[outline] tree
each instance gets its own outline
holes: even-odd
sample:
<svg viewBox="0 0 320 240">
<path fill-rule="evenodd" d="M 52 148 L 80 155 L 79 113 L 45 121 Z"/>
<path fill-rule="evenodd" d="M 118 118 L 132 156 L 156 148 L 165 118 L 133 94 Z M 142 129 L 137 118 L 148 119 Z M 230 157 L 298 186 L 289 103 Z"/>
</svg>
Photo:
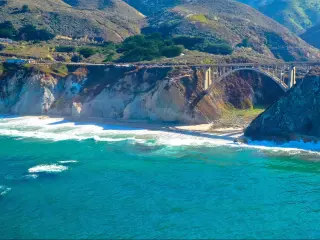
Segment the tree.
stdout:
<svg viewBox="0 0 320 240">
<path fill-rule="evenodd" d="M 0 23 L 0 38 L 12 38 L 10 39 L 14 38 L 17 33 L 17 32 L 13 25 L 10 21 L 5 21 L 7 22 Z"/>
<path fill-rule="evenodd" d="M 56 48 L 56 52 L 67 52 L 65 53 L 75 52 L 76 50 L 77 49 L 73 46 L 57 46 Z"/>
<path fill-rule="evenodd" d="M 28 5 L 23 5 L 21 11 L 24 13 L 31 11 L 30 10 Z"/>
<path fill-rule="evenodd" d="M 82 57 L 79 55 L 73 55 L 71 58 L 71 62 L 81 62 L 82 61 Z"/>
<path fill-rule="evenodd" d="M 19 29 L 18 38 L 18 39 L 22 40 L 31 41 L 45 41 L 50 40 L 54 38 L 54 34 L 53 34 L 48 31 L 44 29 L 37 30 L 35 26 L 30 24 L 29 25 L 23 26 L 23 27 Z"/>
<path fill-rule="evenodd" d="M 178 46 L 174 45 L 176 46 L 167 46 L 162 49 L 162 55 L 166 57 L 171 58 L 176 57 L 181 55 L 184 49 L 183 46 Z"/>
<path fill-rule="evenodd" d="M 84 48 L 79 49 L 79 53 L 84 57 L 87 58 L 95 54 L 96 52 L 96 50 L 92 48 L 86 47 L 82 47 Z"/>
<path fill-rule="evenodd" d="M 201 51 L 213 54 L 218 54 L 225 55 L 232 54 L 233 50 L 232 46 L 228 44 L 222 43 L 207 43 L 200 47 L 200 49 Z"/>
<path fill-rule="evenodd" d="M 186 48 L 191 50 L 195 49 L 196 46 L 205 42 L 205 39 L 201 37 L 187 36 L 178 36 L 173 38 L 174 43 L 178 45 L 182 45 Z"/>
<path fill-rule="evenodd" d="M 7 5 L 8 1 L 6 0 L 0 0 L 0 6 L 4 6 Z"/>
</svg>

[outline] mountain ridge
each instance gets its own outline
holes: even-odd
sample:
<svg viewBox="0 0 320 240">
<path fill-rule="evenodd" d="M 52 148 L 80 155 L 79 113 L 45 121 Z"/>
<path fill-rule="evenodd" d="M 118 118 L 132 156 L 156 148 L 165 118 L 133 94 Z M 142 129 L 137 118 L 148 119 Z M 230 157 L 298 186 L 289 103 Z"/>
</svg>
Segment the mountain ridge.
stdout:
<svg viewBox="0 0 320 240">
<path fill-rule="evenodd" d="M 17 26 L 28 24 L 32 24 L 38 27 L 47 29 L 54 33 L 61 35 L 76 37 L 91 36 L 89 37 L 99 36 L 103 37 L 107 40 L 117 42 L 121 41 L 128 36 L 135 35 L 140 33 L 140 28 L 139 21 L 143 21 L 144 17 L 141 13 L 124 2 L 120 0 L 107 0 L 110 4 L 103 9 L 89 8 L 85 5 L 81 5 L 73 6 L 68 4 L 69 1 L 55 0 L 36 0 L 32 1 L 28 0 L 22 0 L 18 2 L 14 0 L 6 0 L 5 4 L 1 6 L 0 13 L 0 21 L 11 21 Z M 19 10 L 26 4 L 30 10 L 26 13 Z"/>
</svg>

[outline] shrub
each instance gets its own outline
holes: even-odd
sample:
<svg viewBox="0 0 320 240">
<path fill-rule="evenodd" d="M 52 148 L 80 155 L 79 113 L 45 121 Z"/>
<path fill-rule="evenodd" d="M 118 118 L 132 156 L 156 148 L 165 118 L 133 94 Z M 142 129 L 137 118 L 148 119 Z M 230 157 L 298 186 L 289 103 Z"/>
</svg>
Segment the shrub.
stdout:
<svg viewBox="0 0 320 240">
<path fill-rule="evenodd" d="M 57 46 L 56 48 L 56 52 L 67 52 L 65 53 L 75 52 L 76 50 L 77 49 L 73 46 Z"/>
<path fill-rule="evenodd" d="M 0 6 L 4 6 L 7 5 L 8 1 L 6 0 L 0 0 Z"/>
<path fill-rule="evenodd" d="M 44 29 L 37 30 L 35 26 L 30 24 L 30 25 L 23 26 L 23 27 L 19 29 L 18 39 L 22 40 L 31 41 L 45 41 L 50 40 L 54 38 L 54 35 L 48 31 Z"/>
<path fill-rule="evenodd" d="M 143 47 L 138 47 L 126 52 L 120 59 L 120 61 L 127 62 L 134 62 L 145 61 L 149 61 L 154 59 L 160 57 L 160 55 L 158 51 Z"/>
<path fill-rule="evenodd" d="M 197 46 L 195 45 L 203 44 L 205 41 L 205 39 L 201 37 L 183 36 L 178 36 L 173 38 L 173 42 L 178 45 L 182 45 L 186 48 L 191 50 L 195 48 Z"/>
<path fill-rule="evenodd" d="M 4 67 L 2 63 L 0 63 L 0 77 L 4 72 Z"/>
<path fill-rule="evenodd" d="M 228 44 L 223 43 L 219 44 L 215 43 L 207 43 L 198 48 L 201 50 L 201 51 L 213 54 L 218 54 L 225 55 L 232 54 L 233 50 L 232 46 Z"/>
<path fill-rule="evenodd" d="M 30 10 L 28 5 L 23 5 L 21 11 L 24 13 L 31 11 Z"/>
<path fill-rule="evenodd" d="M 237 47 L 243 47 L 247 48 L 252 46 L 252 45 L 248 38 L 244 38 L 246 39 L 243 39 L 241 43 L 237 44 Z"/>
<path fill-rule="evenodd" d="M 181 55 L 184 49 L 183 46 L 167 46 L 162 49 L 162 56 L 168 57 L 169 58 L 176 57 Z"/>
<path fill-rule="evenodd" d="M 117 49 L 118 53 L 122 53 L 122 57 L 118 60 L 121 62 L 129 62 L 148 61 L 159 58 L 163 56 L 170 57 L 175 57 L 180 55 L 185 48 L 182 46 L 175 45 L 173 40 L 169 38 L 168 39 L 164 39 L 161 34 L 157 33 L 147 35 L 139 35 L 130 37 L 126 39 L 123 43 L 119 44 Z M 111 55 L 106 59 L 110 60 Z"/>
<path fill-rule="evenodd" d="M 96 52 L 96 50 L 92 48 L 86 47 L 81 48 L 79 49 L 79 53 L 84 57 L 87 58 L 95 54 Z"/>
<path fill-rule="evenodd" d="M 82 61 L 82 57 L 79 55 L 73 55 L 71 58 L 71 62 L 81 62 Z"/>
<path fill-rule="evenodd" d="M 14 38 L 17 33 L 17 32 L 13 25 L 10 21 L 6 21 L 2 23 L 0 23 L 0 38 L 12 38 L 10 39 Z"/>
</svg>

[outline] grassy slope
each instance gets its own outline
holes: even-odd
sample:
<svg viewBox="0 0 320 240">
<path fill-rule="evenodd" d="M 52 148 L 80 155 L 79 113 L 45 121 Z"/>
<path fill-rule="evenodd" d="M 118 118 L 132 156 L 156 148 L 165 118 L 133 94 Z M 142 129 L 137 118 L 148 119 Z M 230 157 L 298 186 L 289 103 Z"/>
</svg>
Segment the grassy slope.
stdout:
<svg viewBox="0 0 320 240">
<path fill-rule="evenodd" d="M 46 28 L 59 35 L 81 37 L 86 35 L 91 36 L 102 36 L 108 40 L 117 42 L 128 36 L 139 33 L 140 29 L 138 22 L 144 18 L 142 14 L 136 10 L 120 0 L 110 0 L 108 4 L 97 7 L 94 3 L 91 7 L 82 4 L 75 6 L 69 5 L 61 0 L 8 0 L 8 4 L 1 7 L 0 10 L 0 21 L 11 20 L 18 27 L 27 23 L 31 23 L 39 27 Z M 21 13 L 20 10 L 24 4 L 28 5 L 31 10 L 29 13 Z M 91 3 L 95 1 L 90 1 Z"/>
<path fill-rule="evenodd" d="M 313 26 L 317 23 L 320 16 L 320 1 L 316 0 L 292 0 L 288 1 L 282 0 L 268 0 L 264 1 L 254 0 L 240 0 L 240 1 L 249 5 L 255 7 L 268 16 L 272 18 L 287 27 L 292 31 L 296 33 L 302 33 L 307 29 Z"/>
<path fill-rule="evenodd" d="M 252 41 L 254 50 L 269 57 L 275 56 L 284 59 L 288 61 L 305 59 L 319 56 L 319 52 L 307 44 L 284 27 L 250 7 L 246 5 L 233 1 L 227 0 L 192 0 L 194 1 L 181 0 L 180 3 L 173 7 L 150 17 L 150 25 L 156 30 L 164 30 L 170 34 L 174 35 L 179 34 L 199 36 L 210 38 L 214 40 L 219 39 L 226 40 L 234 46 L 239 43 L 245 38 L 249 38 Z M 150 0 L 140 0 L 140 8 L 137 10 L 143 10 Z"/>
</svg>

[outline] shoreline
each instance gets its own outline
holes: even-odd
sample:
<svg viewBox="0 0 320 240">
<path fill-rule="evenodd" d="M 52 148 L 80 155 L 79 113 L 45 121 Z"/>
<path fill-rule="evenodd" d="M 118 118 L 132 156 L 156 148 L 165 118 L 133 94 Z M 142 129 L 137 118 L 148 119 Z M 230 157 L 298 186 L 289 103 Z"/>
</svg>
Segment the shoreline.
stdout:
<svg viewBox="0 0 320 240">
<path fill-rule="evenodd" d="M 286 152 L 290 155 L 309 153 L 320 155 L 320 143 L 307 143 L 300 141 L 294 141 L 281 144 L 270 141 L 248 141 L 248 143 L 236 140 L 243 136 L 243 129 L 231 128 L 222 128 L 210 129 L 211 124 L 190 125 L 161 123 L 152 123 L 145 121 L 121 121 L 98 118 L 78 119 L 63 117 L 40 115 L 0 115 L 0 119 L 12 119 L 25 120 L 33 126 L 48 127 L 63 125 L 62 127 L 68 126 L 72 128 L 74 135 L 69 135 L 69 131 L 58 133 L 32 131 L 27 134 L 24 131 L 11 133 L 14 129 L 9 130 L 9 133 L 0 131 L 0 135 L 5 136 L 11 136 L 37 138 L 52 140 L 56 141 L 72 139 L 81 140 L 93 138 L 97 141 L 109 141 L 113 142 L 127 140 L 133 140 L 138 144 L 148 144 L 147 141 L 152 139 L 157 140 L 157 145 L 180 146 L 220 146 L 244 148 L 249 149 L 280 151 Z M 82 135 L 77 135 L 79 131 Z"/>
</svg>

